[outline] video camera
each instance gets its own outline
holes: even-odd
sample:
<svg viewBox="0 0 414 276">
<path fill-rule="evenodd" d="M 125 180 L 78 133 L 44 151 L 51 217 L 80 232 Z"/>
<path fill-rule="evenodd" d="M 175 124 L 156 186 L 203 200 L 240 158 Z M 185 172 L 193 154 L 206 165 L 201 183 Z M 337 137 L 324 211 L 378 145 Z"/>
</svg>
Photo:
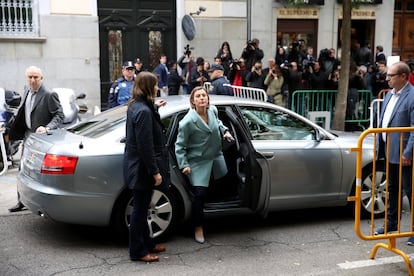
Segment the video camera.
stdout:
<svg viewBox="0 0 414 276">
<path fill-rule="evenodd" d="M 192 47 L 191 48 L 189 44 L 187 44 L 184 48 L 185 52 L 184 50 L 184 55 L 188 56 L 191 55 L 191 50 L 195 49 Z"/>
</svg>

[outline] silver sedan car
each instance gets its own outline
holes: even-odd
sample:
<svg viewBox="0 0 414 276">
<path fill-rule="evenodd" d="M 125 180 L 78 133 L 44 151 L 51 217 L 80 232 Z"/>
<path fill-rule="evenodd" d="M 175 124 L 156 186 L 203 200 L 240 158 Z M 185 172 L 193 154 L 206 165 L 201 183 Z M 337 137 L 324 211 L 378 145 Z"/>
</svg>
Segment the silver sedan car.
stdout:
<svg viewBox="0 0 414 276">
<path fill-rule="evenodd" d="M 269 103 L 226 96 L 211 96 L 210 102 L 218 108 L 220 118 L 233 134 L 236 142 L 228 145 L 223 144 L 223 151 L 229 172 L 224 178 L 210 182 L 208 199 L 205 205 L 205 212 L 248 211 L 264 216 L 270 211 L 347 205 L 347 197 L 354 194 L 356 155 L 348 150 L 357 145 L 358 133 L 333 133 L 291 111 Z M 59 129 L 46 134 L 32 134 L 25 143 L 18 180 L 18 191 L 24 204 L 34 213 L 60 222 L 100 226 L 112 226 L 118 235 L 126 235 L 133 202 L 132 194 L 123 181 L 123 158 L 125 135 L 126 106 L 120 106 L 101 113 L 68 129 Z M 148 221 L 152 237 L 159 238 L 169 235 L 176 225 L 190 219 L 192 195 L 188 180 L 178 169 L 174 153 L 174 147 L 179 122 L 190 108 L 189 96 L 173 96 L 165 98 L 168 104 L 160 109 L 161 118 L 166 127 L 170 157 L 171 186 L 167 189 L 155 189 L 148 213 Z M 364 145 L 362 191 L 371 196 L 372 174 L 373 141 L 367 141 Z M 362 210 L 368 215 L 373 209 L 377 215 L 383 214 L 385 197 L 382 193 L 375 202 L 362 200 Z M 376 187 L 380 191 L 386 176 L 377 163 Z"/>
</svg>

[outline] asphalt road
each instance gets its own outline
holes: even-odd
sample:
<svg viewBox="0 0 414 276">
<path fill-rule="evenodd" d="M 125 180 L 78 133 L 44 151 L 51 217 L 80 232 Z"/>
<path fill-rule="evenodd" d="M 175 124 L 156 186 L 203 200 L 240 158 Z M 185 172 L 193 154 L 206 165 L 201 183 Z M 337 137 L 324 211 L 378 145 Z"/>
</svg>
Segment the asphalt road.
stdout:
<svg viewBox="0 0 414 276">
<path fill-rule="evenodd" d="M 167 252 L 160 254 L 161 259 L 159 263 L 148 264 L 139 262 L 131 262 L 128 257 L 127 243 L 117 242 L 105 228 L 79 226 L 57 223 L 37 216 L 28 211 L 10 214 L 6 209 L 16 203 L 16 171 L 11 171 L 5 176 L 0 177 L 0 275 L 183 275 L 407 275 L 407 268 L 401 257 L 382 249 L 379 250 L 375 260 L 369 260 L 369 254 L 375 242 L 363 241 L 356 236 L 353 227 L 353 218 L 348 209 L 342 208 L 331 208 L 273 213 L 265 220 L 252 215 L 212 216 L 207 218 L 206 235 L 207 242 L 202 245 L 195 243 L 189 226 L 183 226 L 169 239 L 164 243 L 167 247 Z M 414 257 L 414 247 L 405 246 L 405 239 L 397 240 L 397 247 Z M 363 225 L 369 224 L 364 220 Z"/>
</svg>

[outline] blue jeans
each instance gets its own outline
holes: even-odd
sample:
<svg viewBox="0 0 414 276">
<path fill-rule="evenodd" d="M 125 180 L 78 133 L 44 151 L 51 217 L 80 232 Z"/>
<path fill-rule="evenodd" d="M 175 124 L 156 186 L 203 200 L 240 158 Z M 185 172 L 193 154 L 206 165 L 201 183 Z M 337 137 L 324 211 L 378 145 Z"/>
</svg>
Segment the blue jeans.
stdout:
<svg viewBox="0 0 414 276">
<path fill-rule="evenodd" d="M 142 257 L 148 254 L 150 250 L 154 248 L 155 244 L 150 237 L 149 227 L 147 222 L 148 210 L 151 199 L 152 198 L 153 190 L 132 190 L 133 192 L 134 200 L 133 209 L 130 220 L 129 237 L 129 250 L 131 259 L 137 259 Z"/>
<path fill-rule="evenodd" d="M 388 211 L 388 223 L 387 227 L 395 228 L 398 224 L 398 207 L 399 185 L 399 164 L 393 164 L 389 163 L 389 177 L 388 190 L 389 194 Z M 412 193 L 411 184 L 412 166 L 402 166 L 402 189 L 401 194 L 403 197 L 403 191 L 404 191 L 409 200 L 411 209 L 411 197 Z M 402 197 L 401 200 L 402 203 Z"/>
</svg>

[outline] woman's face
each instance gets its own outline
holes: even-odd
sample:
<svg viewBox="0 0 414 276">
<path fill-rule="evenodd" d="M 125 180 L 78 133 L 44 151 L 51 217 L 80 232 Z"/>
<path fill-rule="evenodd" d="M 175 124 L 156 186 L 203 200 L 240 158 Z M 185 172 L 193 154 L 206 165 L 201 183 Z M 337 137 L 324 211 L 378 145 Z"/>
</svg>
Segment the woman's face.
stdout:
<svg viewBox="0 0 414 276">
<path fill-rule="evenodd" d="M 208 106 L 209 102 L 209 100 L 207 92 L 203 89 L 198 89 L 200 90 L 195 91 L 193 101 L 194 106 L 197 108 L 203 108 Z"/>
</svg>

